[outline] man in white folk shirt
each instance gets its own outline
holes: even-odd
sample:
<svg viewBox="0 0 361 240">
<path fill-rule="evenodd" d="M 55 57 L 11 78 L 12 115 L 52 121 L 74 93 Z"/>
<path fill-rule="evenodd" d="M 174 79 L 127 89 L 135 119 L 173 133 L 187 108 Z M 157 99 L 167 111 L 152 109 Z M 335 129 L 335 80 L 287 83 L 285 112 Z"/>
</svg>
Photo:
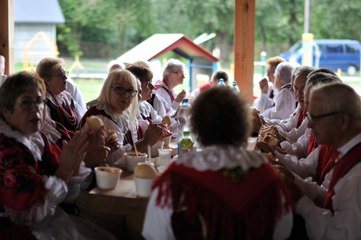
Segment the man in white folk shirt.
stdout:
<svg viewBox="0 0 361 240">
<path fill-rule="evenodd" d="M 178 109 L 180 104 L 184 98 L 187 93 L 183 90 L 177 94 L 175 93 L 174 89 L 177 85 L 182 84 L 185 77 L 186 65 L 180 61 L 176 59 L 169 59 L 166 64 L 163 73 L 163 77 L 162 81 L 158 80 L 155 84 L 155 89 L 153 92 L 157 95 L 153 102 L 153 106 L 156 111 L 163 117 L 165 116 L 162 114 L 165 109 L 165 115 L 172 116 L 175 114 Z"/>
<path fill-rule="evenodd" d="M 291 84 L 292 74 L 296 66 L 287 62 L 283 62 L 278 65 L 275 71 L 275 87 L 278 91 L 274 98 L 274 106 L 271 108 L 265 110 L 262 114 L 263 117 L 273 119 L 287 119 L 294 111 L 296 107 L 296 100 L 291 88 Z"/>
<path fill-rule="evenodd" d="M 275 79 L 274 75 L 277 65 L 281 63 L 282 62 L 286 62 L 286 60 L 278 56 L 277 56 L 269 58 L 266 62 L 266 68 L 267 78 L 263 78 L 260 82 L 259 80 L 259 85 L 261 92 L 260 96 L 254 101 L 253 107 L 255 108 L 261 113 L 267 109 L 273 107 L 274 103 L 273 101 L 274 97 L 277 93 L 278 90 L 274 88 L 274 83 Z"/>
<path fill-rule="evenodd" d="M 332 169 L 327 173 L 321 186 L 313 185 L 318 197 L 322 196 L 323 204 L 318 206 L 316 205 L 317 199 L 304 195 L 296 184 L 300 184 L 289 174 L 284 175 L 286 181 L 289 182 L 290 187 L 293 191 L 295 202 L 295 211 L 304 218 L 308 236 L 311 239 L 361 239 L 361 124 L 361 104 L 359 95 L 350 87 L 341 83 L 333 83 L 311 89 L 308 117 L 310 121 L 309 126 L 314 133 L 318 144 L 329 144 L 338 149 L 339 157 L 335 160 Z"/>
</svg>

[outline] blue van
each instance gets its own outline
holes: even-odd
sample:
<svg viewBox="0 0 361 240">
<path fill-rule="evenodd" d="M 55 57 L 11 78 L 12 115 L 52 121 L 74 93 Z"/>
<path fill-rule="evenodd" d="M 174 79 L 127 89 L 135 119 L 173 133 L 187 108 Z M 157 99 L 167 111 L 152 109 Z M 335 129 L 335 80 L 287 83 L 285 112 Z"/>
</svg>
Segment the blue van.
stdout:
<svg viewBox="0 0 361 240">
<path fill-rule="evenodd" d="M 312 42 L 313 54 L 313 65 L 317 67 L 328 68 L 336 72 L 340 68 L 343 72 L 345 72 L 349 75 L 355 75 L 356 71 L 360 69 L 360 50 L 361 46 L 359 42 L 355 40 L 335 39 L 317 39 Z M 303 55 L 302 48 L 302 41 L 300 40 L 295 44 L 287 51 L 281 54 L 280 56 L 291 62 L 297 62 L 302 65 L 302 59 Z"/>
</svg>

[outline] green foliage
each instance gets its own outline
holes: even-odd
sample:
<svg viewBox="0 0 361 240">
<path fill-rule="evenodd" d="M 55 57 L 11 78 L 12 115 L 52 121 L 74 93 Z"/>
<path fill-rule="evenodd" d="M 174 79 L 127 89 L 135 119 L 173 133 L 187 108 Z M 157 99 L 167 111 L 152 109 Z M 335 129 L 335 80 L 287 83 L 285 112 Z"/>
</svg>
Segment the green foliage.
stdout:
<svg viewBox="0 0 361 240">
<path fill-rule="evenodd" d="M 360 40 L 361 36 L 361 5 L 359 0 L 350 0 L 346 1 L 336 0 L 319 0 L 319 2 L 312 12 L 312 21 L 313 31 L 317 38 L 339 38 Z"/>
<path fill-rule="evenodd" d="M 201 45 L 212 51 L 216 47 L 221 48 L 221 58 L 224 63 L 232 60 L 234 31 L 234 10 L 235 0 L 122 0 L 59 0 L 66 20 L 65 25 L 58 27 L 58 44 L 62 53 L 68 53 L 74 56 L 79 55 L 110 58 L 118 56 L 155 33 L 182 33 L 194 39 L 202 33 L 216 33 L 216 37 Z M 304 0 L 256 0 L 256 26 L 255 30 L 256 48 L 256 56 L 263 50 L 267 51 L 269 56 L 279 54 L 302 37 L 303 30 Z M 311 1 L 311 32 L 318 38 L 343 38 L 360 39 L 361 20 L 361 6 L 358 0 L 317 0 Z"/>
<path fill-rule="evenodd" d="M 72 33 L 72 31 L 69 26 L 63 25 L 59 25 L 58 28 L 58 34 L 57 41 L 58 39 L 60 49 L 67 49 L 72 56 L 78 56 L 80 57 L 83 53 L 80 49 L 80 42 L 79 37 L 76 33 Z"/>
<path fill-rule="evenodd" d="M 303 0 L 256 0 L 256 27 L 255 31 L 256 37 L 256 41 L 261 44 L 261 49 L 258 51 L 265 51 L 271 53 L 268 55 L 276 55 L 288 46 L 292 44 L 299 39 L 302 33 L 303 21 Z M 272 49 L 276 43 L 279 48 L 272 52 Z"/>
</svg>

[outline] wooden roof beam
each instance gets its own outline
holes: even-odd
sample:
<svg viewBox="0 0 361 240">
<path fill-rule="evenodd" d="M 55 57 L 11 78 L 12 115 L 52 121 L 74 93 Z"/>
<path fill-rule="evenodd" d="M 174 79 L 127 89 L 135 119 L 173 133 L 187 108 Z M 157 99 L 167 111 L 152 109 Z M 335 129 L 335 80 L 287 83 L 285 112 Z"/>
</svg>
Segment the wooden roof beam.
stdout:
<svg viewBox="0 0 361 240">
<path fill-rule="evenodd" d="M 0 2 L 0 55 L 4 56 L 6 60 L 5 69 L 5 74 L 8 75 L 14 72 L 14 19 L 13 0 L 4 0 Z"/>
</svg>

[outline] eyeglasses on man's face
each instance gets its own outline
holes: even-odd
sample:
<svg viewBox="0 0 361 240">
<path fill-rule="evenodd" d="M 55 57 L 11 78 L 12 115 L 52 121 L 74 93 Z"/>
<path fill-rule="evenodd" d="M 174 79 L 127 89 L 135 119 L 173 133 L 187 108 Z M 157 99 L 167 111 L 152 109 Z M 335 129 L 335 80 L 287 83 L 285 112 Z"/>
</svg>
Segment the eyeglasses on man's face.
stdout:
<svg viewBox="0 0 361 240">
<path fill-rule="evenodd" d="M 33 107 L 34 105 L 37 106 L 44 106 L 45 102 L 46 104 L 46 99 L 42 97 L 37 97 L 33 98 L 29 97 L 24 97 L 20 99 L 16 102 L 21 106 L 21 108 L 25 109 L 29 109 Z"/>
<path fill-rule="evenodd" d="M 123 88 L 123 87 L 118 86 L 116 87 L 112 87 L 112 88 L 117 95 L 122 96 L 125 94 L 130 97 L 134 97 L 137 93 L 138 91 L 134 89 L 130 88 L 130 89 Z"/>
<path fill-rule="evenodd" d="M 322 118 L 323 118 L 335 115 L 341 112 L 337 111 L 333 111 L 335 112 L 332 112 L 320 115 L 314 115 L 309 112 L 306 113 L 307 117 L 310 122 L 314 122 Z"/>
</svg>

